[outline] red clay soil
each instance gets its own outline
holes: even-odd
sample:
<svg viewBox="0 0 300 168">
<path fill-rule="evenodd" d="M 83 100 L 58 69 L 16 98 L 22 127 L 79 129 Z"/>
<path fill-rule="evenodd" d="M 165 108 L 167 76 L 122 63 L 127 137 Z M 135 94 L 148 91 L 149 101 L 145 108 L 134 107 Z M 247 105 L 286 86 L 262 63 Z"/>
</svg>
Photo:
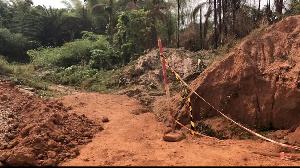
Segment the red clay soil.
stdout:
<svg viewBox="0 0 300 168">
<path fill-rule="evenodd" d="M 260 130 L 281 129 L 288 129 L 294 132 L 300 124 L 300 15 L 287 18 L 249 37 L 244 41 L 231 53 L 218 62 L 216 62 L 205 71 L 192 83 L 197 93 L 210 103 L 215 107 L 236 120 L 249 126 Z M 191 99 L 193 110 L 199 112 L 194 116 L 197 121 L 202 117 L 209 118 L 221 115 L 209 106 L 194 94 L 192 94 Z M 300 138 L 297 143 L 300 144 Z"/>
<path fill-rule="evenodd" d="M 74 113 L 68 113 L 66 108 L 61 102 L 44 100 L 20 91 L 16 88 L 15 88 L 13 83 L 0 83 L 0 103 L 1 115 L 0 122 L 2 128 L 0 134 L 0 162 L 7 166 L 54 166 L 69 158 L 75 158 L 79 153 L 78 145 L 85 144 L 92 141 L 93 135 L 98 131 L 103 129 L 101 125 L 95 123 L 83 115 L 78 115 Z"/>
<path fill-rule="evenodd" d="M 10 84 L 0 84 L 1 109 L 11 112 L 8 125 L 10 126 L 6 133 L 11 135 L 3 137 L 6 142 L 1 142 L 0 160 L 3 165 L 10 166 L 91 166 L 299 166 L 300 162 L 296 159 L 292 160 L 288 159 L 284 160 L 280 159 L 279 152 L 285 150 L 269 142 L 250 140 L 225 140 L 221 141 L 200 137 L 193 137 L 190 133 L 183 130 L 186 134 L 186 139 L 179 142 L 167 142 L 163 141 L 163 132 L 168 129 L 163 123 L 159 122 L 157 117 L 151 113 L 135 99 L 130 98 L 124 95 L 106 95 L 95 93 L 80 93 L 63 97 L 56 100 L 45 100 L 20 92 Z M 254 153 L 258 151 L 263 152 L 275 153 L 275 156 L 270 155 L 266 156 Z M 102 122 L 103 117 L 107 117 L 109 122 Z M 8 120 L 0 120 L 4 123 Z"/>
<path fill-rule="evenodd" d="M 179 142 L 167 142 L 163 141 L 163 132 L 168 129 L 162 122 L 158 122 L 158 118 L 154 115 L 146 110 L 143 106 L 139 104 L 138 100 L 130 98 L 124 95 L 105 95 L 94 93 L 81 93 L 76 95 L 65 96 L 62 100 L 64 105 L 72 107 L 71 111 L 79 115 L 83 114 L 97 123 L 102 123 L 103 116 L 108 117 L 109 122 L 103 124 L 104 130 L 98 133 L 89 144 L 81 148 L 79 156 L 73 159 L 60 164 L 60 166 L 156 166 L 250 166 L 299 166 L 300 161 L 284 160 L 279 159 L 279 151 L 284 150 L 268 142 L 249 140 L 230 140 L 218 141 L 206 138 L 194 137 L 188 132 L 186 132 L 187 138 Z M 278 154 L 278 158 L 252 153 L 256 151 L 267 152 L 272 152 Z"/>
</svg>

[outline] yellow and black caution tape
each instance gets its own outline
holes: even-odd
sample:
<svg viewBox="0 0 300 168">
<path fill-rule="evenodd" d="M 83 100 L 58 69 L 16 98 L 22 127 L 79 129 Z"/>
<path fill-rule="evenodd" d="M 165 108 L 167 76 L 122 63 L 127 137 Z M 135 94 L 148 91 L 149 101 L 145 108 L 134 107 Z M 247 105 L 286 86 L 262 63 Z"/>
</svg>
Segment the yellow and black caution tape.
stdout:
<svg viewBox="0 0 300 168">
<path fill-rule="evenodd" d="M 194 136 L 195 126 L 193 119 L 192 106 L 191 107 L 190 96 L 188 99 L 189 104 L 190 118 L 191 126 L 191 130 L 194 130 L 191 132 Z"/>
<path fill-rule="evenodd" d="M 191 124 L 191 128 L 192 132 L 191 130 L 192 135 L 195 135 L 195 124 L 193 118 L 192 108 L 190 100 L 190 98 L 188 98 L 189 105 L 190 119 Z M 182 93 L 184 95 L 187 95 L 188 94 L 187 89 L 181 80 L 179 79 L 180 77 L 176 72 L 175 75 L 176 78 L 180 83 L 183 88 Z M 167 59 L 163 56 L 161 56 L 165 58 L 164 59 L 166 63 L 173 73 L 174 72 L 176 71 L 174 70 L 170 67 Z M 183 97 L 185 96 L 181 96 Z"/>
</svg>

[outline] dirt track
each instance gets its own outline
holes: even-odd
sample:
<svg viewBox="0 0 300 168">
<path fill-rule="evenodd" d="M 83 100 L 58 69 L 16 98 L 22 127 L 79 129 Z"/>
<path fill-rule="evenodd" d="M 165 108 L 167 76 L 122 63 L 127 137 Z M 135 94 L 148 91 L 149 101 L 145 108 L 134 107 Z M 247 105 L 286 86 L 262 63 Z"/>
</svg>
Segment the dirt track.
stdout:
<svg viewBox="0 0 300 168">
<path fill-rule="evenodd" d="M 62 99 L 65 106 L 70 106 L 73 108 L 70 112 L 74 112 L 78 114 L 83 114 L 97 123 L 102 123 L 102 117 L 107 116 L 110 121 L 103 124 L 104 130 L 96 134 L 96 135 L 89 144 L 80 147 L 80 155 L 73 159 L 63 163 L 59 166 L 151 166 L 300 166 L 300 161 L 282 160 L 278 157 L 265 156 L 253 153 L 254 151 L 269 152 L 274 152 L 279 154 L 279 147 L 269 142 L 249 140 L 226 140 L 217 142 L 206 138 L 193 137 L 187 133 L 187 138 L 179 142 L 166 142 L 162 140 L 163 133 L 166 129 L 163 123 L 158 122 L 156 116 L 148 112 L 135 100 L 123 95 L 103 95 L 95 93 L 82 93 L 74 95 L 67 96 Z"/>
</svg>

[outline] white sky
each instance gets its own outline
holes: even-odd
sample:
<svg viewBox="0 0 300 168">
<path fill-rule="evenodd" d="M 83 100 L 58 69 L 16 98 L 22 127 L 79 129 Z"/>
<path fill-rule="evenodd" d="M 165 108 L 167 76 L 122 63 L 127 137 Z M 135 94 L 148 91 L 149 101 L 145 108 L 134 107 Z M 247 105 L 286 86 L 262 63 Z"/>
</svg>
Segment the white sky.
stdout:
<svg viewBox="0 0 300 168">
<path fill-rule="evenodd" d="M 43 5 L 41 6 L 45 5 L 48 9 L 50 5 L 52 8 L 65 8 L 65 5 L 60 2 L 63 0 L 31 0 L 33 1 L 33 4 L 34 6 Z"/>
<path fill-rule="evenodd" d="M 62 8 L 66 7 L 60 2 L 63 0 L 32 0 L 34 4 L 34 6 L 40 5 L 44 5 L 48 8 L 50 5 L 53 8 Z M 267 0 L 261 0 L 261 5 L 262 7 L 267 4 Z M 201 2 L 206 0 L 194 0 L 196 2 L 198 1 Z M 271 0 L 271 5 L 272 3 L 271 8 L 273 5 L 274 0 Z M 254 0 L 249 0 L 249 2 L 253 3 L 254 1 Z M 258 3 L 259 0 L 255 0 L 255 2 Z M 82 1 L 83 3 L 83 0 Z"/>
</svg>

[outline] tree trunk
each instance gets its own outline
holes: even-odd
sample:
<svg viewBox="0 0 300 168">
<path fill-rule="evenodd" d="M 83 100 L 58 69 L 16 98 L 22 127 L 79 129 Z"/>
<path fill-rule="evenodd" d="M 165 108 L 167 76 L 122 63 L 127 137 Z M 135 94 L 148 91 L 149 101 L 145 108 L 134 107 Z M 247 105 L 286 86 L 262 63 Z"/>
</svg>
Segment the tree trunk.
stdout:
<svg viewBox="0 0 300 168">
<path fill-rule="evenodd" d="M 218 41 L 217 26 L 217 12 L 216 1 L 218 0 L 214 0 L 214 47 L 216 50 Z"/>
<path fill-rule="evenodd" d="M 178 9 L 177 14 L 178 14 L 178 18 L 177 23 L 178 21 L 177 26 L 177 48 L 179 48 L 179 38 L 180 24 L 180 0 L 177 0 Z"/>
<path fill-rule="evenodd" d="M 221 18 L 222 14 L 222 7 L 221 0 L 218 0 L 218 4 L 219 14 L 219 26 L 218 30 L 219 34 L 218 32 L 219 36 L 218 35 L 219 39 L 218 37 L 219 44 L 221 44 L 222 38 L 221 40 L 222 36 L 221 38 L 222 28 L 222 16 Z"/>
<path fill-rule="evenodd" d="M 236 37 L 235 29 L 235 25 L 236 11 L 236 6 L 237 0 L 233 0 L 232 3 L 232 30 L 234 37 L 235 39 Z"/>
<path fill-rule="evenodd" d="M 282 14 L 283 4 L 283 0 L 276 0 L 274 1 L 275 5 L 275 11 L 279 13 L 280 14 Z"/>
<path fill-rule="evenodd" d="M 227 3 L 228 5 L 227 0 L 223 0 L 222 5 L 223 3 L 223 20 L 224 34 L 226 38 L 228 34 L 227 25 L 227 6 L 228 8 Z"/>
<path fill-rule="evenodd" d="M 260 10 L 261 0 L 259 0 L 258 9 L 257 22 L 259 20 L 260 16 Z"/>
<path fill-rule="evenodd" d="M 211 4 L 209 4 L 208 10 L 205 16 L 204 30 L 203 33 L 204 47 L 205 48 L 207 48 L 206 40 L 208 28 L 209 22 L 209 18 L 211 14 L 212 10 Z"/>
<path fill-rule="evenodd" d="M 200 24 L 199 22 L 200 30 L 200 48 L 203 49 L 203 41 L 202 28 L 202 8 L 200 8 Z"/>
</svg>

